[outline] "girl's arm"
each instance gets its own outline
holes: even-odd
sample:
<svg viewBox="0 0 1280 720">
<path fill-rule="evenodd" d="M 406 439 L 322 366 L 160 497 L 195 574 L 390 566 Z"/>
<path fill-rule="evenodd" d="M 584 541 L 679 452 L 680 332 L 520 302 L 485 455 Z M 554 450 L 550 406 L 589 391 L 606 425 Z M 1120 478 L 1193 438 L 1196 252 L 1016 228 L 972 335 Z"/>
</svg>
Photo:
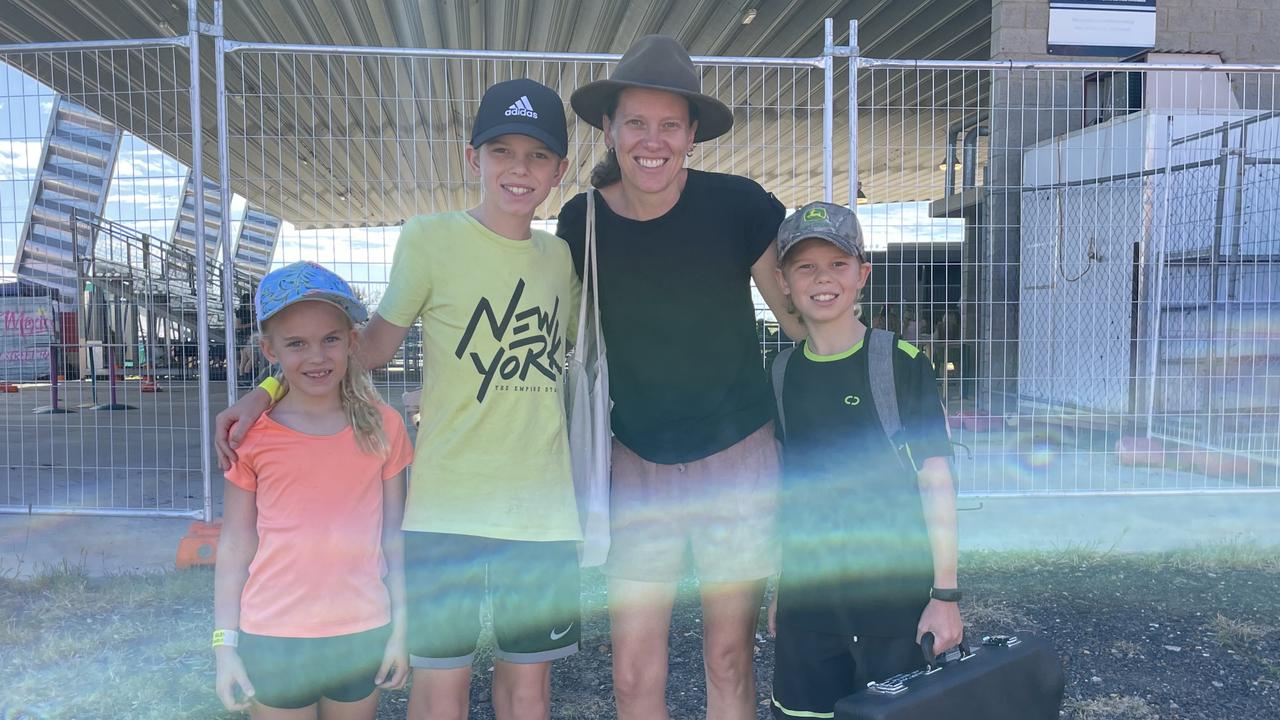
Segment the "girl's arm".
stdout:
<svg viewBox="0 0 1280 720">
<path fill-rule="evenodd" d="M 405 499 L 405 482 L 406 474 L 403 470 L 383 483 L 383 515 L 382 548 L 388 571 L 386 581 L 391 601 L 392 628 L 381 666 L 375 680 L 379 687 L 386 689 L 397 689 L 403 686 L 408 676 L 409 668 L 407 645 L 407 597 L 404 566 L 404 548 L 402 528 Z"/>
<path fill-rule="evenodd" d="M 256 552 L 258 540 L 256 529 L 256 494 L 227 481 L 224 492 L 224 510 L 215 571 L 214 598 L 214 629 L 239 631 L 241 594 L 248 577 L 249 566 Z M 223 644 L 214 648 L 217 667 L 216 691 L 227 710 L 240 711 L 248 709 L 254 690 L 235 646 Z M 237 700 L 235 690 L 237 684 L 244 696 L 244 700 Z"/>
</svg>

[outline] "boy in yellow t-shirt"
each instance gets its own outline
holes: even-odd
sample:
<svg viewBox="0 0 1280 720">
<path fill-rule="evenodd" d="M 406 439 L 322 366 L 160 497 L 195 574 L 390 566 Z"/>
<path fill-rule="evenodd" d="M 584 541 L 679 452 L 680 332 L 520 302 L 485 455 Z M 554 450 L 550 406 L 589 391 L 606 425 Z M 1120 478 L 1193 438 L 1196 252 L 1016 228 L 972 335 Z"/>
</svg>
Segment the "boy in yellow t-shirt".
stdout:
<svg viewBox="0 0 1280 720">
<path fill-rule="evenodd" d="M 567 171 L 567 134 L 563 103 L 554 91 L 529 79 L 494 84 L 483 96 L 466 153 L 467 166 L 481 179 L 481 203 L 472 210 L 411 217 L 399 236 L 387 289 L 375 315 L 361 333 L 361 359 L 369 368 L 384 365 L 402 344 L 412 323 L 422 318 L 425 362 L 421 420 L 404 521 L 411 663 L 415 670 L 409 718 L 432 717 L 467 707 L 471 663 L 480 632 L 479 609 L 487 593 L 492 603 L 497 644 L 493 702 L 499 717 L 548 717 L 550 661 L 575 653 L 580 635 L 577 542 L 580 538 L 561 393 L 567 336 L 577 316 L 579 284 L 566 244 L 556 236 L 529 227 L 534 213 Z M 231 453 L 237 435 L 223 430 L 234 422 L 237 429 L 267 406 L 267 392 L 253 392 L 219 417 L 215 435 L 221 462 Z"/>
</svg>

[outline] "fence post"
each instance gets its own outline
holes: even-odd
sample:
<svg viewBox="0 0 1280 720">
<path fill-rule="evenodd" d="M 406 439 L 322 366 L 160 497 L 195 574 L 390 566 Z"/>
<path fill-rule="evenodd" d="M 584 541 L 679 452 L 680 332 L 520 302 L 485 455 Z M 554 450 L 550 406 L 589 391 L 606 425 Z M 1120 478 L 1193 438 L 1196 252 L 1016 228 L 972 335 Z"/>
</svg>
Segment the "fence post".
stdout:
<svg viewBox="0 0 1280 720">
<path fill-rule="evenodd" d="M 859 66 L 858 19 L 850 19 L 849 25 L 848 92 L 849 98 L 848 123 L 849 145 L 849 208 L 856 210 L 859 189 L 858 140 L 858 72 Z"/>
<path fill-rule="evenodd" d="M 231 192 L 227 135 L 228 125 L 226 101 L 225 60 L 225 40 L 223 30 L 223 0 L 214 0 L 216 102 L 221 218 L 219 225 L 219 243 L 222 249 L 222 259 L 220 285 L 223 303 L 227 398 L 229 404 L 235 401 L 237 394 L 237 374 L 238 349 L 235 345 L 234 316 L 233 302 L 237 300 L 234 291 L 234 262 L 230 241 L 230 198 Z"/>
<path fill-rule="evenodd" d="M 823 66 L 824 70 L 823 97 L 823 200 L 830 203 L 833 199 L 833 92 L 834 70 L 834 22 L 832 18 L 825 18 L 824 25 Z"/>
<path fill-rule="evenodd" d="M 1172 140 L 1174 132 L 1174 114 L 1167 115 L 1164 137 L 1165 168 L 1164 173 L 1164 193 L 1161 212 L 1160 233 L 1152 233 L 1152 241 L 1157 245 L 1149 255 L 1153 260 L 1151 271 L 1150 293 L 1149 346 L 1147 365 L 1147 384 L 1145 436 L 1150 439 L 1154 434 L 1155 398 L 1157 390 L 1157 375 L 1159 367 L 1160 338 L 1163 297 L 1164 261 L 1171 218 L 1170 211 L 1171 197 L 1173 190 L 1172 161 Z"/>
<path fill-rule="evenodd" d="M 205 369 L 198 376 L 201 438 L 201 464 L 203 487 L 203 521 L 212 521 L 212 461 L 210 443 L 211 439 L 209 422 L 210 406 L 209 373 L 209 353 L 206 254 L 204 238 L 205 222 L 203 196 L 203 148 L 201 110 L 199 40 L 200 30 L 198 14 L 199 0 L 188 0 L 188 27 L 190 90 L 190 128 L 192 144 L 192 175 L 197 194 L 193 207 L 196 236 L 195 248 L 197 283 L 196 291 L 198 320 L 197 325 L 197 352 L 200 368 Z"/>
</svg>

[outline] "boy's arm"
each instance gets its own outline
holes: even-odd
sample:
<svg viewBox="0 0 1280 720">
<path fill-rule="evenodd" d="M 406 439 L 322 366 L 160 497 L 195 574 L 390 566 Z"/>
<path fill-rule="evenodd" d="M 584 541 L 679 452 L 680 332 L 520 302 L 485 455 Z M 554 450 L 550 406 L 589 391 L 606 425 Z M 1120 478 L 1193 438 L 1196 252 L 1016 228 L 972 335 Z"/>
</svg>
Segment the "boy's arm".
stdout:
<svg viewBox="0 0 1280 720">
<path fill-rule="evenodd" d="M 214 584 L 214 629 L 239 631 L 240 603 L 250 564 L 256 552 L 258 541 L 256 530 L 256 494 L 227 481 L 224 493 L 224 512 L 219 538 Z M 216 692 L 228 710 L 246 710 L 254 693 L 235 646 L 224 644 L 214 649 L 217 666 Z M 245 699 L 236 699 L 235 685 L 240 687 Z"/>
<path fill-rule="evenodd" d="M 778 282 L 775 271 L 778 265 L 778 257 L 776 245 L 771 243 L 758 260 L 752 265 L 751 274 L 757 288 L 778 321 L 783 332 L 792 340 L 797 342 L 806 338 L 809 332 L 797 314 L 788 311 L 788 299 Z"/>
<path fill-rule="evenodd" d="M 401 687 L 407 678 L 409 671 L 407 648 L 407 596 L 404 565 L 404 549 L 402 528 L 405 498 L 405 472 L 401 471 L 383 482 L 383 515 L 382 548 L 388 571 L 386 581 L 390 597 L 392 620 L 392 631 L 385 650 L 383 662 L 375 681 L 381 688 L 394 689 Z"/>
<path fill-rule="evenodd" d="M 407 336 L 410 327 L 402 327 L 390 322 L 375 312 L 366 326 L 360 331 L 357 354 L 358 359 L 367 371 L 383 367 L 393 358 Z"/>
<path fill-rule="evenodd" d="M 958 558 L 957 520 L 954 484 L 947 459 L 942 457 L 934 457 L 924 460 L 917 476 L 924 516 L 932 552 L 934 571 L 933 588 L 954 589 L 958 587 L 957 570 Z M 933 632 L 935 639 L 935 647 L 940 651 L 952 648 L 963 639 L 963 624 L 957 603 L 931 599 L 920 619 L 917 631 L 917 643 L 925 632 Z"/>
</svg>

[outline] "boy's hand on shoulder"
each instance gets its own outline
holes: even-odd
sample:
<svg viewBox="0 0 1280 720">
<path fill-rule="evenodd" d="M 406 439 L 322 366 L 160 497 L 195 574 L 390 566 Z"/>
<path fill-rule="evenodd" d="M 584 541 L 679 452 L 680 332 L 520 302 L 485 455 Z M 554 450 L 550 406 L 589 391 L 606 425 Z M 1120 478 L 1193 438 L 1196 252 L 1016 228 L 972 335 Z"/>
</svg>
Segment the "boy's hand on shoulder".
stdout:
<svg viewBox="0 0 1280 720">
<path fill-rule="evenodd" d="M 223 472 L 229 471 L 238 459 L 236 451 L 242 443 L 248 431 L 261 415 L 271 408 L 271 396 L 261 388 L 254 388 L 239 399 L 236 403 L 216 414 L 213 436 L 215 449 L 219 466 Z"/>
<path fill-rule="evenodd" d="M 932 632 L 935 638 L 934 649 L 940 653 L 954 647 L 962 641 L 964 627 L 959 608 L 958 603 L 931 599 L 922 614 L 917 629 L 916 641 L 918 644 L 925 633 Z"/>
<path fill-rule="evenodd" d="M 245 711 L 250 708 L 255 691 L 242 661 L 234 647 L 224 646 L 215 650 L 216 664 L 216 678 L 215 687 L 217 695 L 226 709 L 230 711 Z M 236 689 L 237 685 L 244 699 L 237 699 Z"/>
<path fill-rule="evenodd" d="M 407 680 L 410 670 L 406 639 L 403 631 L 393 631 L 391 636 L 388 640 L 381 665 L 375 679 L 375 684 L 380 688 L 386 690 L 397 690 L 403 687 Z"/>
</svg>

